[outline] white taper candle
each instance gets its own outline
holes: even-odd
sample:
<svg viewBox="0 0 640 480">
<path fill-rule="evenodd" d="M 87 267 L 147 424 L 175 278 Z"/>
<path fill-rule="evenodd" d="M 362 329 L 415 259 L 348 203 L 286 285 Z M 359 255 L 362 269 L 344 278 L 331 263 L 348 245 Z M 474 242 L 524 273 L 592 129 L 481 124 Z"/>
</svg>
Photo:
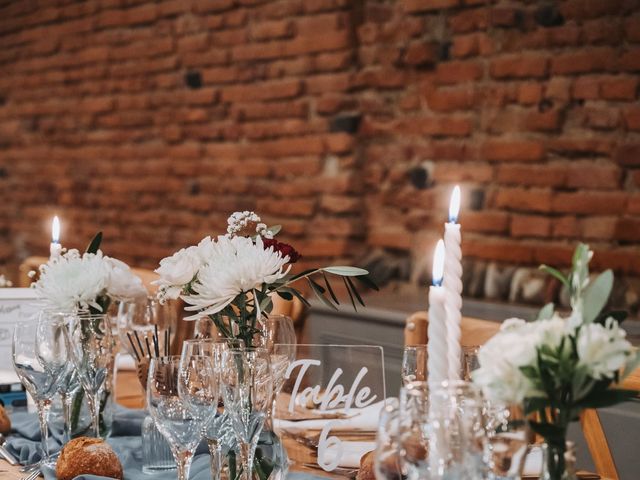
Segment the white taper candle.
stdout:
<svg viewBox="0 0 640 480">
<path fill-rule="evenodd" d="M 60 256 L 62 248 L 59 241 L 60 237 L 60 224 L 58 216 L 54 216 L 52 223 L 52 241 L 50 245 L 50 258 L 56 258 Z"/>
<path fill-rule="evenodd" d="M 447 338 L 446 317 L 444 304 L 445 300 L 445 288 L 441 285 L 443 273 L 445 253 L 445 248 L 442 240 L 439 240 L 437 244 L 434 257 L 433 274 L 433 284 L 430 288 L 429 293 L 428 332 L 428 357 L 427 362 L 429 391 L 432 391 L 444 381 L 448 379 L 448 373 L 449 369 L 447 351 L 448 340 Z"/>
<path fill-rule="evenodd" d="M 455 186 L 451 198 L 449 213 L 449 222 L 445 224 L 445 230 L 444 241 L 446 254 L 445 254 L 444 277 L 443 283 L 445 291 L 445 308 L 448 343 L 448 355 L 449 371 L 448 376 L 450 380 L 460 380 L 461 360 L 461 337 L 462 277 L 461 227 L 457 222 L 460 204 L 460 186 Z"/>
</svg>

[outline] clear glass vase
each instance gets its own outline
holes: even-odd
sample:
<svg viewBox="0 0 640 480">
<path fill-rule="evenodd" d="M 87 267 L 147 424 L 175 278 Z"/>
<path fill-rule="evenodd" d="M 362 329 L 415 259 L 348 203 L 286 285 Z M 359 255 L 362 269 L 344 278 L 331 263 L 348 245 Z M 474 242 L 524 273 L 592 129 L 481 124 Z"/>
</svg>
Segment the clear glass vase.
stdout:
<svg viewBox="0 0 640 480">
<path fill-rule="evenodd" d="M 255 453 L 254 464 L 254 478 L 261 480 L 285 480 L 288 470 L 288 457 L 283 444 L 279 436 L 275 434 L 272 429 L 265 426 L 259 437 Z"/>
<path fill-rule="evenodd" d="M 146 474 L 153 474 L 168 470 L 176 470 L 176 465 L 175 460 L 168 443 L 165 438 L 156 427 L 151 417 L 148 414 L 143 421 L 142 426 L 142 471 Z"/>
<path fill-rule="evenodd" d="M 576 450 L 573 442 L 565 441 L 567 442 L 546 442 L 542 445 L 543 459 L 542 470 L 540 480 L 577 480 L 576 471 Z"/>
</svg>

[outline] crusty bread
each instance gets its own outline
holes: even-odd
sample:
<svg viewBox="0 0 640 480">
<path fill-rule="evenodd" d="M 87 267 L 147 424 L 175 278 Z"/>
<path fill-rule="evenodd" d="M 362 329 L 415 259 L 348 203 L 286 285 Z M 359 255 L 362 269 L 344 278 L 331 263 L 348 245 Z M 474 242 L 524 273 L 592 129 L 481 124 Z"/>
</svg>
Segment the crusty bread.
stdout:
<svg viewBox="0 0 640 480">
<path fill-rule="evenodd" d="M 123 480 L 123 470 L 120 461 L 113 450 L 104 440 L 100 439 L 85 437 L 79 437 L 68 442 L 63 448 L 57 461 L 56 470 L 56 475 L 59 480 L 71 480 L 79 475 L 85 474 L 89 474 L 108 477 L 116 479 Z"/>
<path fill-rule="evenodd" d="M 0 433 L 4 434 L 5 435 L 9 434 L 11 430 L 11 421 L 6 411 L 3 406 L 0 405 Z"/>
<path fill-rule="evenodd" d="M 360 463 L 360 467 L 355 480 L 375 480 L 374 463 L 375 458 L 375 454 L 373 451 L 365 454 L 361 459 Z"/>
</svg>

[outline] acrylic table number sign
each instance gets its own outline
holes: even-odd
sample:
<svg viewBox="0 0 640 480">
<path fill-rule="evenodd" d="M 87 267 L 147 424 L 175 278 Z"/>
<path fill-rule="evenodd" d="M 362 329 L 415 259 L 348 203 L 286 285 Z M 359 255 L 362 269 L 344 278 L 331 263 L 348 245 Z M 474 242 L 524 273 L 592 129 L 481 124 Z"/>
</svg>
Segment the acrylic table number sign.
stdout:
<svg viewBox="0 0 640 480">
<path fill-rule="evenodd" d="M 285 385 L 277 395 L 274 416 L 274 429 L 284 443 L 291 465 L 290 470 L 303 469 L 314 469 L 316 473 L 328 472 L 339 473 L 358 468 L 362 457 L 367 453 L 375 449 L 375 436 L 379 417 L 385 398 L 384 354 L 381 346 L 326 345 L 298 345 L 296 357 L 289 365 L 285 373 Z"/>
</svg>

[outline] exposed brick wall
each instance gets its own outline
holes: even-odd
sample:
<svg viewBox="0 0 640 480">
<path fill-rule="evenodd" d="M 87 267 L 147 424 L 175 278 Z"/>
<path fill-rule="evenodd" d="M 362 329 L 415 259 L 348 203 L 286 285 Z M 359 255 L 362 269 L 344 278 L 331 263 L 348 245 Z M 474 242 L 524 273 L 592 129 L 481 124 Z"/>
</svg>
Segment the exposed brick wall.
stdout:
<svg viewBox="0 0 640 480">
<path fill-rule="evenodd" d="M 271 223 L 281 223 L 309 262 L 321 257 L 352 259 L 375 247 L 422 254 L 440 232 L 452 182 L 462 183 L 465 256 L 519 264 L 566 263 L 577 240 L 588 240 L 597 250 L 596 267 L 611 267 L 631 275 L 640 275 L 640 107 L 638 100 L 640 61 L 640 2 L 631 0 L 503 1 L 473 0 L 178 0 L 0 1 L 0 260 L 12 264 L 29 254 L 46 253 L 48 222 L 55 211 L 63 218 L 65 244 L 80 245 L 98 229 L 104 229 L 107 251 L 139 265 L 151 266 L 175 248 L 224 229 L 227 213 L 237 209 L 256 209 Z"/>
</svg>

